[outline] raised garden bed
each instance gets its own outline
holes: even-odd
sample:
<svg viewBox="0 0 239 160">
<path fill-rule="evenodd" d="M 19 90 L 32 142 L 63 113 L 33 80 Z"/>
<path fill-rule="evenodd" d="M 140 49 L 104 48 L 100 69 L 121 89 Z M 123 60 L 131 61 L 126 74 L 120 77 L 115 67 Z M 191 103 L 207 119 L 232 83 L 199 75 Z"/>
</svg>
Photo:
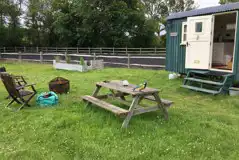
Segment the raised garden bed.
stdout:
<svg viewBox="0 0 239 160">
<path fill-rule="evenodd" d="M 61 62 L 56 62 L 54 59 L 53 61 L 53 66 L 55 69 L 68 70 L 73 71 L 86 72 L 87 70 L 87 66 L 85 66 L 78 64 L 72 64 Z"/>
<path fill-rule="evenodd" d="M 229 95 L 232 96 L 239 96 L 239 88 L 237 87 L 230 87 L 229 90 Z"/>
<path fill-rule="evenodd" d="M 56 60 L 53 60 L 53 67 L 56 69 L 68 70 L 72 71 L 87 72 L 88 70 L 103 69 L 104 67 L 104 65 L 103 60 L 96 60 L 86 61 L 86 63 L 84 64 L 89 64 L 89 66 L 87 65 L 75 64 L 68 63 L 60 61 L 61 62 L 56 62 Z"/>
</svg>

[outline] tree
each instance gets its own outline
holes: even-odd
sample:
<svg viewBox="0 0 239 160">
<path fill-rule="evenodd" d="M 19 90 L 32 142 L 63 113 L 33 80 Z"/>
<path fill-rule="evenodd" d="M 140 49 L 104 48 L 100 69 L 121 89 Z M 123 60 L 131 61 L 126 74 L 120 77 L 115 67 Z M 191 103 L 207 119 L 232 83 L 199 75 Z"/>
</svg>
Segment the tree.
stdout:
<svg viewBox="0 0 239 160">
<path fill-rule="evenodd" d="M 17 3 L 17 1 L 9 0 L 4 0 L 0 1 L 0 36 L 1 34 L 0 45 L 3 46 L 10 46 L 19 45 L 21 44 L 22 32 L 21 27 L 19 21 L 21 13 L 21 9 L 19 7 Z"/>
<path fill-rule="evenodd" d="M 164 13 L 167 14 L 167 7 L 161 5 L 150 14 L 153 16 L 145 16 L 147 12 L 145 11 L 146 4 L 141 0 L 61 0 L 0 0 L 0 45 L 19 46 L 24 44 L 31 46 L 72 46 L 95 47 L 127 47 L 153 47 L 162 44 L 154 33 L 158 32 L 160 16 L 155 13 L 160 9 L 160 13 Z"/>
<path fill-rule="evenodd" d="M 232 3 L 239 2 L 239 0 L 220 0 L 220 2 L 218 3 L 223 4 Z"/>
<path fill-rule="evenodd" d="M 80 1 L 74 0 L 70 3 L 60 3 L 57 8 L 62 8 L 59 12 L 55 14 L 55 18 L 54 29 L 56 34 L 60 36 L 60 43 L 66 45 L 76 45 L 90 47 L 95 47 L 106 46 L 110 47 L 115 46 L 129 46 L 127 47 L 136 46 L 152 46 L 152 41 L 155 36 L 154 34 L 155 30 L 155 24 L 146 19 L 143 10 L 143 4 L 138 0 L 104 0 L 106 1 L 98 0 L 94 0 L 90 1 L 84 0 Z M 141 43 L 137 42 L 141 41 Z"/>
<path fill-rule="evenodd" d="M 158 28 L 157 32 L 159 36 L 162 30 L 164 30 L 164 27 L 161 27 L 166 25 L 166 18 L 170 13 L 177 12 L 187 11 L 192 9 L 196 8 L 195 3 L 194 5 L 194 0 L 143 0 L 143 2 L 145 6 L 145 11 L 148 17 L 157 21 L 158 21 Z M 160 44 L 163 45 L 165 45 L 166 44 L 165 40 L 166 40 L 165 36 L 164 36 L 160 38 Z M 166 46 L 162 46 L 164 47 Z"/>
<path fill-rule="evenodd" d="M 155 19 L 159 19 L 164 18 L 170 14 L 168 13 L 179 12 L 191 10 L 196 8 L 194 1 L 195 0 L 145 0 L 143 1 L 145 5 L 146 12 L 148 15 L 149 16 Z"/>
</svg>

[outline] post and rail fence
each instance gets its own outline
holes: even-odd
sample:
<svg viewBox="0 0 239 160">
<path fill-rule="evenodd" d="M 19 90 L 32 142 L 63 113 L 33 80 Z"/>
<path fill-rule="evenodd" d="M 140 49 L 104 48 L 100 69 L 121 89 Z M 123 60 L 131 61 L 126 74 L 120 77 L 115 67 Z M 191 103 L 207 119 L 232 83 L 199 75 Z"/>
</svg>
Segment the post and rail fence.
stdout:
<svg viewBox="0 0 239 160">
<path fill-rule="evenodd" d="M 30 61 L 44 63 L 48 63 L 52 62 L 55 58 L 57 56 L 61 57 L 64 60 L 68 55 L 72 62 L 79 62 L 81 56 L 86 60 L 99 59 L 103 59 L 106 66 L 112 66 L 134 68 L 155 68 L 161 69 L 165 68 L 166 54 L 166 48 L 91 48 L 69 47 L 28 47 L 0 47 L 0 59 L 5 60 L 16 60 L 20 62 L 23 61 Z"/>
</svg>

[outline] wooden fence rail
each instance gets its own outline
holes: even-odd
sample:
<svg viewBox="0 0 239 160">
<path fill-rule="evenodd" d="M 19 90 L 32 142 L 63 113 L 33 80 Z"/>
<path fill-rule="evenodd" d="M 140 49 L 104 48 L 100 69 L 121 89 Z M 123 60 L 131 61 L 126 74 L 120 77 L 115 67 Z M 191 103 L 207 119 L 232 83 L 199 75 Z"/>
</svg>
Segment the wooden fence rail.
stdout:
<svg viewBox="0 0 239 160">
<path fill-rule="evenodd" d="M 79 63 L 81 57 L 87 60 L 98 59 L 103 59 L 105 64 L 109 66 L 124 66 L 129 68 L 134 67 L 139 68 L 143 67 L 144 68 L 165 68 L 166 50 L 165 48 L 74 48 L 70 48 L 44 47 L 0 47 L 0 59 L 9 60 L 16 60 L 20 62 L 23 61 L 30 61 L 43 63 L 44 62 L 52 62 L 58 55 L 63 61 L 68 55 L 73 63 Z"/>
<path fill-rule="evenodd" d="M 69 53 L 88 54 L 111 54 L 115 55 L 120 54 L 140 54 L 161 55 L 165 55 L 166 49 L 164 48 L 88 48 L 70 47 L 66 48 L 60 47 L 62 48 L 56 47 L 0 47 L 0 52 L 3 53 L 15 53 L 19 52 L 26 53 L 38 53 L 42 51 L 44 53 L 62 53 L 66 52 Z"/>
</svg>

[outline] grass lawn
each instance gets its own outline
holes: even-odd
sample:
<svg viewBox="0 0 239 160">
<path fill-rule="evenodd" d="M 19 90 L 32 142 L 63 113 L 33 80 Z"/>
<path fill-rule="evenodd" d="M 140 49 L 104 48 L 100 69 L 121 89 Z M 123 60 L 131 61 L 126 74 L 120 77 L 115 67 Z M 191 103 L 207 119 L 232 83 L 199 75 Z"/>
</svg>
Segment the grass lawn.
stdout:
<svg viewBox="0 0 239 160">
<path fill-rule="evenodd" d="M 65 159 L 86 160 L 103 159 L 121 160 L 130 159 L 140 159 L 144 160 L 151 159 L 181 159 L 200 159 L 231 160 L 238 159 L 239 151 L 239 98 L 226 96 L 213 96 L 195 92 L 180 88 L 183 79 L 173 80 L 168 80 L 168 73 L 165 71 L 158 71 L 135 69 L 129 69 L 107 68 L 101 71 L 94 71 L 86 73 L 59 71 L 53 69 L 51 65 L 44 65 L 27 63 L 19 64 L 8 63 L 4 65 L 10 73 L 24 75 L 29 83 L 32 82 L 37 83 L 36 88 L 38 92 L 48 91 L 48 82 L 57 76 L 61 76 L 70 80 L 71 84 L 71 90 L 70 94 L 60 96 L 60 104 L 52 108 L 40 108 L 36 106 L 35 99 L 31 101 L 32 107 L 24 109 L 18 112 L 13 112 L 4 107 L 9 101 L 4 99 L 7 95 L 4 87 L 0 81 L 0 160 L 18 159 L 33 159 L 31 160 L 50 159 L 58 160 Z M 152 76 L 157 72 L 158 74 L 149 82 L 149 86 L 160 89 L 162 98 L 172 100 L 175 104 L 169 110 L 170 120 L 165 122 L 160 111 L 137 116 L 132 118 L 128 130 L 121 130 L 121 125 L 123 120 L 104 110 L 94 107 L 85 108 L 79 97 L 82 95 L 91 94 L 95 86 L 95 82 L 104 80 L 117 79 L 121 80 L 126 79 L 130 82 L 138 84 Z"/>
</svg>

